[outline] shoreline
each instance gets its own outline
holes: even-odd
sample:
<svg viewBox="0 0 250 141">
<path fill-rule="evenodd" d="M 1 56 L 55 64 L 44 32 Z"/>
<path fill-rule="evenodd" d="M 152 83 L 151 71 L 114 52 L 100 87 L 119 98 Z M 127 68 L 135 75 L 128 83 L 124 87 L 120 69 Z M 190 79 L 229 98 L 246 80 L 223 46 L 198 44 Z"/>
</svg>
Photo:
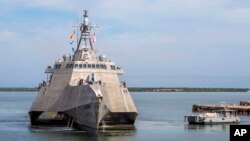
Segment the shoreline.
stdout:
<svg viewBox="0 0 250 141">
<path fill-rule="evenodd" d="M 178 87 L 174 88 L 166 87 L 130 87 L 128 88 L 130 92 L 250 92 L 250 89 L 248 88 L 200 88 Z M 36 92 L 37 90 L 37 88 L 21 87 L 0 87 L 0 92 Z"/>
</svg>

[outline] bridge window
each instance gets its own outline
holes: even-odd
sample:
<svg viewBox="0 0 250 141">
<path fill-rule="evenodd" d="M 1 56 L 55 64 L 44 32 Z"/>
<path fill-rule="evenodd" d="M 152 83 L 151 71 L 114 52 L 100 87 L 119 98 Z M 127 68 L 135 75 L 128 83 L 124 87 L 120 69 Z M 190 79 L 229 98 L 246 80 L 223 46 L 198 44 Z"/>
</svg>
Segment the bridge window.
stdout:
<svg viewBox="0 0 250 141">
<path fill-rule="evenodd" d="M 82 68 L 83 65 L 81 64 L 79 64 L 79 68 Z"/>
<path fill-rule="evenodd" d="M 114 65 L 110 65 L 111 69 L 114 70 L 116 69 Z"/>
<path fill-rule="evenodd" d="M 104 63 L 104 69 L 107 69 L 107 67 Z"/>
<path fill-rule="evenodd" d="M 78 68 L 78 64 L 75 64 L 74 67 L 77 68 Z"/>
<path fill-rule="evenodd" d="M 98 64 L 96 64 L 96 68 L 100 68 L 100 65 Z"/>
<path fill-rule="evenodd" d="M 70 68 L 70 64 L 68 64 L 67 63 L 66 68 Z"/>
<path fill-rule="evenodd" d="M 100 64 L 100 68 L 104 69 L 108 69 L 107 68 L 105 64 Z"/>
<path fill-rule="evenodd" d="M 89 67 L 87 68 L 91 68 L 91 64 L 86 65 Z"/>
<path fill-rule="evenodd" d="M 87 64 L 83 64 L 83 68 L 86 68 L 87 66 Z"/>
<path fill-rule="evenodd" d="M 104 65 L 102 64 L 100 64 L 100 66 L 103 70 L 104 69 Z"/>
<path fill-rule="evenodd" d="M 107 66 L 104 64 L 79 64 L 75 63 L 77 64 L 68 64 L 67 63 L 66 68 L 74 68 L 72 67 L 77 68 L 94 68 L 101 69 L 99 68 L 103 69 L 107 69 Z M 61 65 L 62 64 L 56 64 L 55 67 L 56 69 L 60 69 Z M 112 70 L 115 70 L 117 68 L 113 65 L 110 66 Z"/>
<path fill-rule="evenodd" d="M 60 69 L 61 68 L 61 64 L 55 64 L 54 68 L 56 69 Z"/>
</svg>

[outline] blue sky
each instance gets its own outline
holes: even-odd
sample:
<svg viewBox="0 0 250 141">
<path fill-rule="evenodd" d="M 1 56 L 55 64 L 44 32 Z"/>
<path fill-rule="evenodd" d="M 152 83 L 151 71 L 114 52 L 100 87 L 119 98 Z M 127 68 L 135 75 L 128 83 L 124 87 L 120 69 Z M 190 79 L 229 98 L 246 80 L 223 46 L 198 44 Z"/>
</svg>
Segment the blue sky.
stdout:
<svg viewBox="0 0 250 141">
<path fill-rule="evenodd" d="M 47 65 L 52 65 L 55 60 L 59 58 L 62 54 L 71 52 L 71 48 L 69 45 L 69 34 L 73 31 L 72 24 L 77 23 L 82 17 L 82 11 L 88 8 L 92 22 L 100 24 L 102 28 L 96 29 L 97 37 L 97 41 L 94 47 L 101 53 L 107 54 L 114 61 L 125 70 L 125 75 L 121 78 L 126 80 L 129 86 L 155 86 L 178 87 L 250 87 L 250 0 L 244 0 L 132 0 L 93 0 L 89 1 L 85 0 L 51 0 L 47 1 L 41 0 L 11 0 L 0 2 L 0 50 L 1 54 L 0 59 L 1 66 L 0 73 L 0 87 L 17 86 L 32 87 L 36 85 L 46 77 L 44 70 Z"/>
</svg>

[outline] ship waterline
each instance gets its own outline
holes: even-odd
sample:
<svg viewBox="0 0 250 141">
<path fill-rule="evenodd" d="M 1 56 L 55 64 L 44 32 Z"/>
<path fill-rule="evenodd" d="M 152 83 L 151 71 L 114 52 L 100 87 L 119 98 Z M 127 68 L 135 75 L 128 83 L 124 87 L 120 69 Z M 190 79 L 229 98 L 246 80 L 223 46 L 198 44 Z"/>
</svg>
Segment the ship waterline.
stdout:
<svg viewBox="0 0 250 141">
<path fill-rule="evenodd" d="M 97 56 L 92 44 L 90 32 L 91 28 L 96 26 L 89 23 L 87 11 L 85 11 L 83 23 L 79 26 L 81 33 L 78 44 L 73 56 L 69 55 L 64 55 L 62 59 L 55 62 L 54 67 L 47 67 L 45 72 L 50 76 L 47 82 L 43 82 L 39 87 L 39 91 L 35 100 L 34 100 L 29 112 L 31 123 L 33 125 L 50 125 L 54 124 L 75 127 L 81 130 L 88 130 L 96 131 L 101 128 L 109 129 L 132 128 L 137 116 L 137 109 L 131 97 L 125 82 L 121 82 L 118 76 L 123 74 L 123 70 L 115 65 L 115 63 L 110 60 L 104 55 Z M 83 40 L 85 44 L 81 45 Z"/>
</svg>

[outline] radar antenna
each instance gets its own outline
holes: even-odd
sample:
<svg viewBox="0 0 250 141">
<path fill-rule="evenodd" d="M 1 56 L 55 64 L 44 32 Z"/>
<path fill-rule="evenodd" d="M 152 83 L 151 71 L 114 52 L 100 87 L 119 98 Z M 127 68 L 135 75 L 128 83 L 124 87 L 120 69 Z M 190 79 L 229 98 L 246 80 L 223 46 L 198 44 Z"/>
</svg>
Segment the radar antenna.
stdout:
<svg viewBox="0 0 250 141">
<path fill-rule="evenodd" d="M 89 21 L 88 15 L 88 11 L 86 10 L 84 10 L 83 21 L 84 22 L 79 25 L 73 25 L 73 27 L 77 27 L 79 28 L 81 33 L 80 34 L 79 40 L 77 45 L 77 49 L 75 50 L 79 50 L 83 39 L 85 43 L 85 47 L 88 47 L 88 43 L 93 51 L 93 46 L 91 40 L 91 32 L 90 32 L 93 27 L 100 27 L 99 25 L 95 24 L 91 24 Z"/>
</svg>

